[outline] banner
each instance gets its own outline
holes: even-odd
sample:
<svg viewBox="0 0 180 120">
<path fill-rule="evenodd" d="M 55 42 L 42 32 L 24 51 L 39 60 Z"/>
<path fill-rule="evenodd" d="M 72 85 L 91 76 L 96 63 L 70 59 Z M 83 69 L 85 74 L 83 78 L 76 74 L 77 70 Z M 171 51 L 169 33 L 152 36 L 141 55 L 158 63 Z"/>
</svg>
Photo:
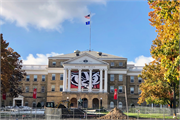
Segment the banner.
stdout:
<svg viewBox="0 0 180 120">
<path fill-rule="evenodd" d="M 117 100 L 117 89 L 115 89 L 114 92 L 114 99 Z"/>
<path fill-rule="evenodd" d="M 89 81 L 90 79 L 89 72 L 81 72 L 81 88 L 88 89 L 89 87 Z M 78 88 L 79 76 L 79 72 L 76 71 L 72 71 L 71 74 L 71 88 Z M 97 89 L 99 89 L 100 80 L 100 76 L 99 72 L 92 72 L 92 88 Z"/>
<path fill-rule="evenodd" d="M 36 99 L 37 91 L 36 87 L 33 91 L 33 98 Z"/>
<path fill-rule="evenodd" d="M 6 100 L 6 93 L 3 93 L 3 97 L 2 95 L 3 100 Z"/>
</svg>

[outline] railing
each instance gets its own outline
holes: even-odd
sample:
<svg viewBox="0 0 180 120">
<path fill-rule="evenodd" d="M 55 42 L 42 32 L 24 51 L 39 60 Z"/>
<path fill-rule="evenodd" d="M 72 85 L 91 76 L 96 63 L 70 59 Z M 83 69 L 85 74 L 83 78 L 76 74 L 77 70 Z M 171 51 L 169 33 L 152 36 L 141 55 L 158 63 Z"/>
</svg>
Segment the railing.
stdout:
<svg viewBox="0 0 180 120">
<path fill-rule="evenodd" d="M 142 71 L 142 70 L 144 66 L 133 66 L 135 67 L 131 67 L 130 66 L 129 71 Z"/>
<path fill-rule="evenodd" d="M 135 118 L 136 119 L 141 119 L 141 120 L 145 119 L 145 120 L 149 119 L 154 120 L 161 119 L 166 120 L 173 119 L 173 114 L 175 110 L 176 112 L 176 119 L 180 119 L 180 110 L 179 108 L 175 109 L 167 108 L 162 107 L 162 108 L 157 107 L 153 107 L 137 106 L 128 106 L 128 112 L 125 106 L 122 106 L 122 104 L 118 106 L 118 110 L 113 108 L 117 106 L 113 104 L 109 106 L 109 105 L 100 104 L 100 107 L 98 103 L 94 103 L 94 104 L 93 108 L 85 108 L 82 106 L 88 106 L 86 101 L 86 103 L 82 104 L 77 107 L 75 104 L 76 108 L 70 107 L 72 108 L 60 108 L 62 109 L 57 108 L 53 108 L 37 109 L 20 109 L 16 108 L 12 109 L 6 109 L 0 108 L 0 120 L 42 120 L 47 119 L 45 120 L 70 119 L 77 119 L 75 120 L 82 119 L 86 119 L 86 120 L 90 119 L 92 120 L 97 119 L 102 117 L 102 119 L 127 119 L 131 120 Z"/>
<path fill-rule="evenodd" d="M 35 69 L 40 70 L 46 70 L 48 66 L 49 65 L 23 65 L 22 69 L 25 70 L 37 70 Z"/>
</svg>

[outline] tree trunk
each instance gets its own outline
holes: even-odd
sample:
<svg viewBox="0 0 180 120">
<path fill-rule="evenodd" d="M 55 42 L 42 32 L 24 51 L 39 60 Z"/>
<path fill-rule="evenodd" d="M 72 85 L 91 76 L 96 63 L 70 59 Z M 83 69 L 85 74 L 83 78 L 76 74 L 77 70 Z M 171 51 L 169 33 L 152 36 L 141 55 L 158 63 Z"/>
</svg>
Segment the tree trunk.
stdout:
<svg viewBox="0 0 180 120">
<path fill-rule="evenodd" d="M 171 99 L 170 103 L 171 115 L 173 115 L 173 111 L 171 110 L 173 110 L 172 101 Z"/>
<path fill-rule="evenodd" d="M 173 83 L 174 91 L 173 90 L 174 94 L 173 99 L 173 104 L 174 114 L 176 117 L 176 93 L 175 95 L 176 91 L 175 93 L 176 85 L 177 84 Z"/>
</svg>

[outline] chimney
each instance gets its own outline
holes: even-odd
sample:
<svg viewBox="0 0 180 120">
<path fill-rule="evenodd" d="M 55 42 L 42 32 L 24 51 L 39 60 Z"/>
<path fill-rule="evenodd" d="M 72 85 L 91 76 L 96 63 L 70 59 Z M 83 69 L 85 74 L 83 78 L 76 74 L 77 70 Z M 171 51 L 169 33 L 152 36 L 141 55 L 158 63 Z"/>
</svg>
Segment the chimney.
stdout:
<svg viewBox="0 0 180 120">
<path fill-rule="evenodd" d="M 79 50 L 75 50 L 74 53 L 77 55 L 75 56 L 79 56 L 80 51 Z"/>
<path fill-rule="evenodd" d="M 100 57 L 102 54 L 102 52 L 97 52 L 97 53 Z"/>
</svg>

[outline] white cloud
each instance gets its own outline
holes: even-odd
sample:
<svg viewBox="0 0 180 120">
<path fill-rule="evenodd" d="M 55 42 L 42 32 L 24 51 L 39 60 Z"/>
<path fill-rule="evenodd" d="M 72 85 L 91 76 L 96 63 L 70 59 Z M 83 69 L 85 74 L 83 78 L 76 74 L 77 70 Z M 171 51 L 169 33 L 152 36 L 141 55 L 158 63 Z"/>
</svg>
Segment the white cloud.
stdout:
<svg viewBox="0 0 180 120">
<path fill-rule="evenodd" d="M 31 54 L 28 55 L 28 58 L 27 56 L 25 61 L 22 57 L 23 63 L 23 64 L 32 65 L 48 65 L 48 57 L 59 55 L 63 55 L 61 52 L 61 54 L 53 52 L 49 53 L 51 54 L 45 54 L 47 55 L 41 54 L 36 54 L 36 57 L 35 57 Z"/>
<path fill-rule="evenodd" d="M 27 29 L 27 31 L 29 26 L 32 26 L 38 29 L 56 30 L 60 32 L 62 31 L 62 23 L 67 20 L 71 22 L 74 22 L 75 17 L 76 18 L 84 23 L 87 19 L 84 18 L 85 14 L 86 15 L 91 11 L 89 10 L 88 9 L 88 5 L 93 4 L 99 4 L 106 5 L 106 0 L 56 0 L 40 0 L 36 1 L 32 0 L 1 0 L 2 6 L 1 4 L 0 9 L 3 11 L 0 13 L 1 19 L 2 17 L 5 21 L 14 22 L 15 22 L 17 26 L 23 27 Z"/>
<path fill-rule="evenodd" d="M 3 25 L 5 22 L 1 20 L 0 21 L 0 25 Z"/>
<path fill-rule="evenodd" d="M 135 62 L 133 61 L 128 61 L 128 64 L 135 64 L 135 66 L 145 66 L 145 62 L 147 64 L 152 61 L 155 60 L 151 57 L 146 57 L 142 55 L 142 56 L 137 57 L 135 58 Z"/>
</svg>

